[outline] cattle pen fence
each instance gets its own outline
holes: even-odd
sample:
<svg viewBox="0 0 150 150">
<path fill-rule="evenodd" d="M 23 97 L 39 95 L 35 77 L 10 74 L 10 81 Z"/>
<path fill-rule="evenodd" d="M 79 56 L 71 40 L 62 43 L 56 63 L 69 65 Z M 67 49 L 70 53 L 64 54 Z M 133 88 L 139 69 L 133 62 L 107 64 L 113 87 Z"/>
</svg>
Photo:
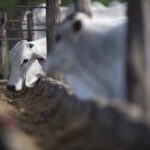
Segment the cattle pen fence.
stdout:
<svg viewBox="0 0 150 150">
<path fill-rule="evenodd" d="M 9 73 L 8 70 L 9 70 L 8 63 L 8 52 L 6 52 L 6 51 L 8 47 L 9 50 L 13 47 L 15 43 L 21 40 L 26 40 L 30 41 L 34 40 L 34 34 L 37 32 L 45 32 L 45 36 L 47 37 L 47 50 L 50 50 L 51 45 L 56 26 L 57 19 L 58 21 L 59 19 L 59 7 L 61 3 L 61 0 L 46 0 L 42 2 L 45 3 L 45 6 L 35 6 L 31 5 L 32 1 L 31 3 L 32 0 L 30 0 L 30 3 L 26 5 L 19 5 L 14 9 L 14 13 L 7 19 L 7 15 L 5 12 L 1 12 L 0 14 L 1 14 L 0 18 L 2 21 L 0 26 L 1 28 L 0 45 L 1 43 L 0 59 L 0 74 L 5 74 L 2 76 L 7 78 Z M 46 14 L 45 18 L 45 22 L 39 23 L 35 23 L 34 21 L 34 17 L 32 11 L 34 9 L 40 9 L 47 12 L 44 13 Z M 26 16 L 26 20 L 22 20 L 25 14 Z M 2 44 L 2 43 L 6 43 L 7 41 L 7 48 L 6 49 L 6 45 Z M 26 37 L 22 35 L 24 34 L 22 33 L 26 33 Z M 34 27 L 36 24 L 37 28 L 35 29 Z M 27 28 L 22 28 L 22 26 L 24 26 Z M 5 62 L 2 62 L 2 60 L 5 60 Z M 27 15 L 26 12 L 28 12 Z M 6 72 L 8 73 L 3 73 Z"/>
<path fill-rule="evenodd" d="M 16 41 L 20 40 L 25 39 L 22 34 L 23 32 L 27 32 L 27 36 L 26 40 L 31 41 L 33 40 L 33 32 L 43 32 L 43 30 L 46 34 L 47 38 L 49 38 L 54 35 L 52 35 L 54 31 L 54 29 L 56 25 L 56 18 L 60 17 L 59 16 L 59 4 L 62 2 L 59 0 L 50 0 L 52 1 L 47 0 L 43 2 L 47 5 L 43 6 L 22 5 L 17 6 L 15 9 L 17 12 L 19 9 L 21 15 L 17 16 L 19 17 L 14 19 L 9 19 L 7 22 L 6 27 L 6 31 L 9 32 L 15 32 L 15 35 L 15 36 L 8 35 L 7 40 L 12 41 Z M 42 23 L 37 23 L 35 24 L 33 20 L 34 20 L 32 10 L 37 8 L 40 9 L 45 9 L 46 13 L 45 20 L 46 18 L 46 21 Z M 26 17 L 28 17 L 27 18 L 24 22 L 23 17 L 28 10 L 29 12 Z M 23 25 L 27 26 L 27 28 L 22 30 L 21 25 Z M 41 27 L 42 28 L 35 29 L 34 30 L 34 25 Z M 18 33 L 18 35 L 17 37 L 16 33 Z M 22 13 L 23 12 L 25 13 Z M 44 27 L 46 28 L 43 28 Z"/>
</svg>

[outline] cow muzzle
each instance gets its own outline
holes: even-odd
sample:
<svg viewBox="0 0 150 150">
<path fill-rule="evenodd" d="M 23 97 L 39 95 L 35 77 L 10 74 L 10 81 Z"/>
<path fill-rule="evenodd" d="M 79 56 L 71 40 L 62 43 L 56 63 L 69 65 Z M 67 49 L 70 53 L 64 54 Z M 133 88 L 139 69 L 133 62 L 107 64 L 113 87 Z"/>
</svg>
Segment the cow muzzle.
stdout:
<svg viewBox="0 0 150 150">
<path fill-rule="evenodd" d="M 7 90 L 11 91 L 12 92 L 16 92 L 16 89 L 14 85 L 7 85 Z"/>
</svg>

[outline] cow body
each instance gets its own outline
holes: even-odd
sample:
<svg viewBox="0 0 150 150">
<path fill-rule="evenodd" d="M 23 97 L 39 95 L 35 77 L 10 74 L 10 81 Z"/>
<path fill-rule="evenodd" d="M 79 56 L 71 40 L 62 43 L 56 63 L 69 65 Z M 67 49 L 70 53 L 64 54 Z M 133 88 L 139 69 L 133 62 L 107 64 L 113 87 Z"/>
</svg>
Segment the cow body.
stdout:
<svg viewBox="0 0 150 150">
<path fill-rule="evenodd" d="M 127 9 L 126 4 L 122 3 L 124 4 L 118 2 L 116 5 L 116 3 L 112 3 L 108 8 L 103 5 L 102 3 L 98 2 L 92 2 L 91 7 L 91 9 L 93 16 L 98 17 L 102 19 L 103 18 L 104 20 L 108 19 L 112 19 L 120 17 L 120 18 L 125 16 L 126 10 Z M 23 23 L 27 23 L 27 14 L 32 13 L 33 15 L 33 29 L 36 30 L 42 30 L 46 29 L 46 9 L 44 8 L 34 8 L 31 12 L 29 11 L 25 12 L 25 13 L 22 20 L 23 24 L 22 25 L 22 29 L 26 30 L 28 26 Z M 68 14 L 74 12 L 74 7 L 72 4 L 68 7 L 60 7 L 60 22 L 62 22 Z M 46 37 L 46 32 L 44 31 L 33 31 L 33 40 L 35 40 Z M 23 38 L 26 39 L 27 39 L 27 31 L 23 31 Z M 41 3 L 38 7 L 46 7 L 46 5 L 45 3 Z"/>
<path fill-rule="evenodd" d="M 81 13 L 77 13 L 71 17 L 68 17 L 60 26 L 56 34 L 55 40 L 52 52 L 48 58 L 47 62 L 45 64 L 45 69 L 47 72 L 56 71 L 61 71 L 64 75 L 65 80 L 72 86 L 76 94 L 80 99 L 85 100 L 99 96 L 105 96 L 111 99 L 124 99 L 126 96 L 125 72 L 126 54 L 126 45 L 125 47 L 126 36 L 127 20 L 125 16 L 121 17 L 112 17 L 104 19 L 105 15 L 103 13 L 103 18 L 96 18 L 95 16 L 91 18 L 86 15 Z M 106 12 L 106 16 L 108 15 Z"/>
<path fill-rule="evenodd" d="M 29 11 L 25 12 L 25 13 L 22 20 L 22 29 L 27 30 L 27 25 L 24 23 L 27 23 L 27 14 L 32 13 L 33 15 L 33 29 L 36 30 L 42 30 L 46 29 L 46 9 L 44 8 L 34 8 L 31 12 Z M 47 37 L 46 36 L 46 31 L 33 31 L 33 40 L 37 40 L 43 38 Z M 60 21 L 64 19 L 65 18 L 68 11 L 68 8 L 64 7 L 60 7 Z M 27 39 L 27 31 L 23 31 L 23 38 L 26 39 Z M 47 4 L 43 3 L 39 5 L 37 6 L 39 7 L 46 7 L 46 5 Z"/>
</svg>

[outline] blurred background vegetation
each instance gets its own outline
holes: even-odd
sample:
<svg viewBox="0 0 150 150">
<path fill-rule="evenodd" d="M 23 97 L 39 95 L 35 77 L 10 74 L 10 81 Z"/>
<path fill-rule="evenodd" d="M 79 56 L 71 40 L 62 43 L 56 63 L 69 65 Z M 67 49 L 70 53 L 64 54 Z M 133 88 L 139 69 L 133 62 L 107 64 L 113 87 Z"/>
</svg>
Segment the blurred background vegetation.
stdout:
<svg viewBox="0 0 150 150">
<path fill-rule="evenodd" d="M 8 13 L 8 17 L 14 10 L 14 9 L 17 5 L 28 4 L 36 5 L 42 2 L 44 2 L 44 0 L 0 0 L 0 11 L 2 10 L 7 12 Z M 106 5 L 111 1 L 113 0 L 99 0 L 100 2 Z M 62 0 L 62 4 L 65 5 L 66 5 L 72 0 Z M 121 1 L 126 1 L 124 0 L 118 0 Z"/>
</svg>

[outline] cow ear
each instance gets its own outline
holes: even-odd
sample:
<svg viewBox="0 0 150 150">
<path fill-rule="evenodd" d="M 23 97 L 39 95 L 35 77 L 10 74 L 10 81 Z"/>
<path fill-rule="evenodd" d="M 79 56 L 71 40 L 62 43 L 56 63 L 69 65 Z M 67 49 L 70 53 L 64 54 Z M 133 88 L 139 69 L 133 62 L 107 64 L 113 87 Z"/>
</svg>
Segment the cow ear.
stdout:
<svg viewBox="0 0 150 150">
<path fill-rule="evenodd" d="M 33 48 L 34 44 L 33 43 L 29 43 L 29 47 L 32 48 Z"/>
<path fill-rule="evenodd" d="M 33 57 L 39 61 L 40 62 L 44 62 L 42 61 L 46 60 L 47 57 L 45 53 L 41 51 L 42 52 L 34 52 L 34 53 Z"/>
<path fill-rule="evenodd" d="M 73 31 L 76 33 L 80 32 L 80 31 L 82 28 L 82 22 L 80 20 L 76 20 L 73 24 Z"/>
</svg>

